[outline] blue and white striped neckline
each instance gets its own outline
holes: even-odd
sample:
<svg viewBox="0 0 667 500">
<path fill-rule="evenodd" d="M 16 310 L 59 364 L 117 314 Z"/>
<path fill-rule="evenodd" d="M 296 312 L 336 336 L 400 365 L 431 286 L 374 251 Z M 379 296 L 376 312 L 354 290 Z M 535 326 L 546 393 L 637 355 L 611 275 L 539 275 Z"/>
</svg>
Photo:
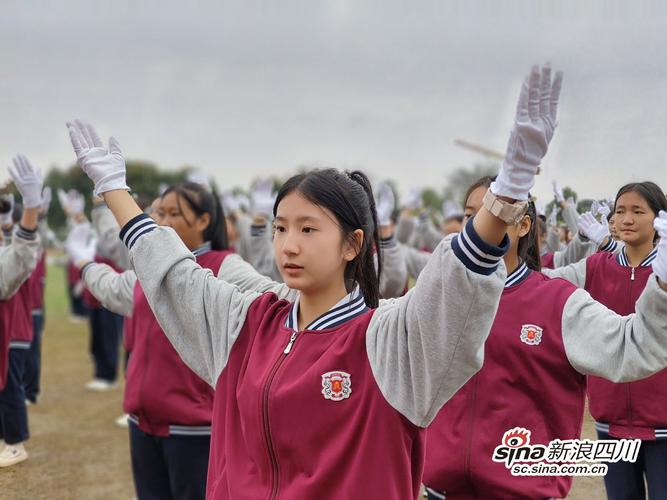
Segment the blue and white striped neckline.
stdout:
<svg viewBox="0 0 667 500">
<path fill-rule="evenodd" d="M 632 267 L 627 256 L 625 247 L 623 247 L 617 256 L 616 260 L 621 266 L 628 267 Z M 655 247 L 647 256 L 637 267 L 649 267 L 655 259 L 657 255 L 657 247 Z"/>
<path fill-rule="evenodd" d="M 507 288 L 517 285 L 523 282 L 530 274 L 531 270 L 527 266 L 525 262 L 521 262 L 521 264 L 511 273 L 507 276 L 506 281 L 504 287 Z"/>
<path fill-rule="evenodd" d="M 207 241 L 200 246 L 193 250 L 192 249 L 192 254 L 196 257 L 198 257 L 211 251 L 212 250 L 211 243 L 210 241 Z"/>
<path fill-rule="evenodd" d="M 318 331 L 336 327 L 364 313 L 369 309 L 365 304 L 364 297 L 357 285 L 354 290 L 347 295 L 325 313 L 320 316 L 308 325 L 304 330 Z M 298 296 L 296 300 L 292 305 L 285 321 L 285 327 L 298 332 L 298 320 L 299 300 Z"/>
</svg>

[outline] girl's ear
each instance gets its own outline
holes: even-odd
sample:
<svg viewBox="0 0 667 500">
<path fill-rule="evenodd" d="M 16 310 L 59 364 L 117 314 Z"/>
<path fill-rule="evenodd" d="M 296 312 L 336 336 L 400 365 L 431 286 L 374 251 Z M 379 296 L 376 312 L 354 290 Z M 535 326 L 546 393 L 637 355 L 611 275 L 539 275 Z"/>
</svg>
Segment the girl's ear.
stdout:
<svg viewBox="0 0 667 500">
<path fill-rule="evenodd" d="M 519 225 L 519 230 L 518 234 L 519 238 L 523 237 L 529 233 L 532 225 L 532 223 L 531 219 L 529 215 L 525 215 L 521 221 Z"/>
<path fill-rule="evenodd" d="M 360 252 L 363 245 L 364 237 L 364 233 L 362 229 L 357 229 L 348 235 L 345 242 L 343 249 L 343 257 L 345 261 L 350 262 L 355 259 Z"/>
<path fill-rule="evenodd" d="M 211 219 L 210 214 L 205 212 L 200 216 L 196 219 L 196 229 L 199 231 L 203 233 L 209 225 L 211 221 Z"/>
</svg>

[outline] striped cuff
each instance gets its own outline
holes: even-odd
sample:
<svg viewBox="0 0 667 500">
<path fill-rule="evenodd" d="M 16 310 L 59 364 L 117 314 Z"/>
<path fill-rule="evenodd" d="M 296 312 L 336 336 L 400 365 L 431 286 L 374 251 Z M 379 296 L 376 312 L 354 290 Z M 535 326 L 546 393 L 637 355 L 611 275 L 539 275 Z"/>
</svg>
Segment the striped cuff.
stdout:
<svg viewBox="0 0 667 500">
<path fill-rule="evenodd" d="M 385 239 L 380 238 L 379 245 L 381 249 L 386 249 L 393 248 L 397 246 L 397 241 L 394 235 L 393 235 Z"/>
<path fill-rule="evenodd" d="M 130 251 L 137 240 L 142 236 L 157 228 L 159 226 L 147 215 L 142 213 L 130 220 L 121 230 L 119 236 L 128 249 Z"/>
<path fill-rule="evenodd" d="M 509 250 L 510 244 L 509 238 L 506 233 L 500 246 L 491 245 L 483 241 L 476 232 L 473 225 L 473 218 L 471 218 L 460 233 L 451 241 L 452 249 L 456 255 L 468 269 L 476 273 L 484 275 L 490 275 L 495 272 L 498 267 L 500 261 L 504 255 Z"/>
<path fill-rule="evenodd" d="M 262 226 L 255 225 L 251 225 L 250 229 L 250 233 L 251 237 L 256 237 L 263 236 L 266 232 L 266 225 L 260 225 Z"/>
<path fill-rule="evenodd" d="M 33 230 L 29 230 L 25 228 L 21 225 L 19 224 L 18 230 L 16 231 L 16 235 L 21 238 L 23 239 L 32 241 L 37 239 L 37 228 Z"/>
<path fill-rule="evenodd" d="M 598 250 L 604 252 L 608 252 L 612 253 L 616 251 L 618 244 L 613 238 L 609 237 L 609 242 Z"/>
<path fill-rule="evenodd" d="M 85 272 L 93 265 L 97 263 L 93 261 L 89 261 L 80 269 L 80 273 L 81 279 L 84 279 Z"/>
</svg>

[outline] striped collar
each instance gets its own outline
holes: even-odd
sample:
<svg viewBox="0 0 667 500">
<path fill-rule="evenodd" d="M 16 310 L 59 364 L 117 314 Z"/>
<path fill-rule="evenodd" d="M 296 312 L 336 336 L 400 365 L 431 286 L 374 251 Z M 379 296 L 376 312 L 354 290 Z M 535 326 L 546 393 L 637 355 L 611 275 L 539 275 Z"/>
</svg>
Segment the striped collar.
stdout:
<svg viewBox="0 0 667 500">
<path fill-rule="evenodd" d="M 507 276 L 506 281 L 504 287 L 509 288 L 517 285 L 523 282 L 530 274 L 531 270 L 527 266 L 525 262 L 521 262 L 521 264 L 511 273 Z"/>
<path fill-rule="evenodd" d="M 625 247 L 623 247 L 619 253 L 616 258 L 617 262 L 622 266 L 627 267 L 631 267 L 627 256 Z M 638 267 L 649 267 L 657 255 L 657 247 L 655 247 L 639 265 Z"/>
<path fill-rule="evenodd" d="M 365 304 L 364 297 L 357 285 L 354 290 L 347 295 L 325 313 L 309 324 L 304 330 L 308 330 L 317 331 L 336 327 L 364 313 L 369 309 Z M 285 326 L 294 331 L 298 331 L 298 319 L 299 299 L 298 296 L 296 300 L 292 305 L 285 322 Z"/>
<path fill-rule="evenodd" d="M 192 249 L 193 256 L 198 257 L 202 255 L 211 251 L 211 242 L 207 241 L 200 246 L 193 250 Z"/>
</svg>

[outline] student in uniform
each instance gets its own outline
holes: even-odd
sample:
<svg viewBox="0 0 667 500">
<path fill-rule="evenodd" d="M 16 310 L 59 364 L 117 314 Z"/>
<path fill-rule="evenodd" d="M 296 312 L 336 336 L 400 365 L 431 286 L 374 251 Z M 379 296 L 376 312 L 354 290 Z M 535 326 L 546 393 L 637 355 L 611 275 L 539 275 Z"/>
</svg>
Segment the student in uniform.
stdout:
<svg viewBox="0 0 667 500">
<path fill-rule="evenodd" d="M 133 271 L 119 273 L 110 266 L 91 262 L 86 254 L 85 239 L 81 237 L 79 246 L 71 245 L 69 249 L 73 258 L 82 267 L 82 275 L 86 285 L 105 307 L 130 319 L 127 346 L 131 351 L 127 369 L 124 402 L 124 411 L 130 415 L 130 444 L 134 482 L 138 498 L 204 499 L 210 443 L 213 389 L 185 365 L 164 334 L 151 310 L 145 295 Z M 166 189 L 159 204 L 160 224 L 174 229 L 187 248 L 195 255 L 198 265 L 217 273 L 223 260 L 230 254 L 227 246 L 224 214 L 216 195 L 198 183 L 188 182 Z"/>
<path fill-rule="evenodd" d="M 115 215 L 141 285 L 167 336 L 184 360 L 201 377 L 215 388 L 212 444 L 207 487 L 208 498 L 311 498 L 319 496 L 401 499 L 418 497 L 423 460 L 423 431 L 447 399 L 481 366 L 480 352 L 495 311 L 504 273 L 497 268 L 507 245 L 506 222 L 526 210 L 525 198 L 553 133 L 560 81 L 534 67 L 522 90 L 504 170 L 499 175 L 504 187 L 489 195 L 495 214 L 483 208 L 461 233 L 440 243 L 417 285 L 407 295 L 378 308 L 378 281 L 372 249 L 378 246 L 377 225 L 371 186 L 360 172 L 344 173 L 332 169 L 297 175 L 283 184 L 274 206 L 274 249 L 287 285 L 300 291 L 294 305 L 270 293 L 241 292 L 194 263 L 190 252 L 170 229 L 159 227 L 139 210 L 126 190 L 124 161 L 118 144 L 112 137 L 108 151 L 90 128 L 75 123 L 67 125 L 79 163 Z"/>
<path fill-rule="evenodd" d="M 615 227 L 624 245 L 617 245 L 610 236 L 607 224 L 598 223 L 590 233 L 596 241 L 613 251 L 597 253 L 580 262 L 554 270 L 547 270 L 548 276 L 563 277 L 590 293 L 593 298 L 619 314 L 642 313 L 637 310 L 638 300 L 646 288 L 653 286 L 654 274 L 660 274 L 656 267 L 664 271 L 665 263 L 659 258 L 667 243 L 664 230 L 667 200 L 662 189 L 652 182 L 637 182 L 624 185 L 617 193 L 613 213 Z M 667 498 L 667 370 L 663 370 L 651 377 L 637 382 L 613 383 L 598 377 L 588 377 L 589 410 L 596 422 L 596 429 L 600 438 L 642 438 L 640 456 L 636 463 L 609 463 L 609 472 L 605 477 L 608 498 L 613 500 L 624 498 L 644 498 L 647 492 L 650 498 Z M 615 248 L 621 251 L 612 253 Z"/>
<path fill-rule="evenodd" d="M 8 170 L 23 200 L 24 208 L 19 227 L 13 236 L 10 244 L 0 249 L 0 468 L 14 465 L 29 458 L 23 444 L 29 437 L 23 378 L 28 351 L 33 334 L 29 293 L 26 281 L 36 266 L 39 247 L 39 239 L 37 235 L 38 214 L 42 201 L 42 176 L 28 161 L 24 156 L 20 155 L 13 160 L 14 166 Z"/>
<path fill-rule="evenodd" d="M 511 246 L 504 259 L 508 274 L 498 311 L 485 347 L 484 366 L 443 408 L 428 429 L 424 478 L 429 499 L 522 498 L 564 498 L 570 490 L 573 477 L 513 476 L 504 464 L 492 461 L 493 450 L 502 443 L 504 433 L 519 426 L 530 431 L 530 444 L 548 445 L 550 441 L 580 438 L 586 391 L 586 375 L 595 375 L 618 382 L 649 377 L 667 365 L 667 274 L 657 267 L 637 305 L 637 314 L 622 317 L 596 301 L 587 293 L 564 280 L 547 278 L 540 271 L 535 207 L 531 204 L 528 214 L 514 226 L 508 228 Z M 470 191 L 466 204 L 466 214 L 469 218 L 480 209 L 486 181 Z M 667 264 L 667 246 L 657 261 Z"/>
</svg>

